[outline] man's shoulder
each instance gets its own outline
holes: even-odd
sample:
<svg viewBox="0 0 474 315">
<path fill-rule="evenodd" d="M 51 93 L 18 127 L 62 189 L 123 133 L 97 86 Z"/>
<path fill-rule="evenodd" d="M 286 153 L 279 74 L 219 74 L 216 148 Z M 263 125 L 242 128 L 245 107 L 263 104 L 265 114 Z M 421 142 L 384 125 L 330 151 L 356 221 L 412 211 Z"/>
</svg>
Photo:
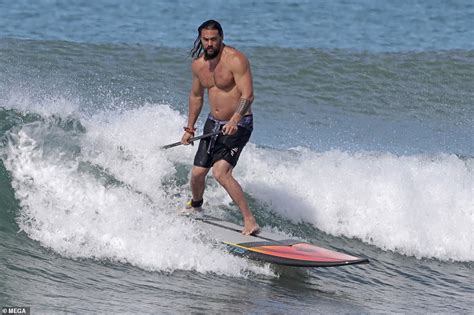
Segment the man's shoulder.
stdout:
<svg viewBox="0 0 474 315">
<path fill-rule="evenodd" d="M 224 48 L 225 51 L 228 56 L 232 58 L 240 58 L 247 59 L 247 58 L 244 53 L 235 48 L 236 47 L 226 45 Z"/>
<path fill-rule="evenodd" d="M 225 46 L 227 58 L 226 59 L 228 63 L 228 64 L 239 67 L 243 66 L 248 65 L 249 62 L 247 56 L 246 58 L 245 54 L 235 48 L 231 46 Z"/>
<path fill-rule="evenodd" d="M 192 63 L 193 65 L 196 64 L 203 63 L 204 61 L 204 56 L 202 55 L 200 56 L 192 59 Z"/>
<path fill-rule="evenodd" d="M 193 70 L 196 69 L 201 68 L 204 63 L 204 58 L 205 57 L 201 56 L 197 58 L 192 60 L 191 66 Z"/>
</svg>

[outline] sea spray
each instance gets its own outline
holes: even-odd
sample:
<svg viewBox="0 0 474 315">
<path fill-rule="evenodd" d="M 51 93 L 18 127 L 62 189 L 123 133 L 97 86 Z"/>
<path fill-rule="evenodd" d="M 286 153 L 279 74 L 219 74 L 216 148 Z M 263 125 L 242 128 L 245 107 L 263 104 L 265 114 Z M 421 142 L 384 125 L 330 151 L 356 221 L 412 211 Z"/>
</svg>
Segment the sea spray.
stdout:
<svg viewBox="0 0 474 315">
<path fill-rule="evenodd" d="M 386 250 L 392 250 L 403 254 L 445 260 L 474 261 L 472 230 L 474 225 L 473 172 L 471 158 L 463 159 L 453 154 L 400 156 L 379 152 L 361 152 L 351 153 L 335 150 L 319 153 L 301 147 L 285 151 L 278 151 L 250 145 L 243 157 L 241 165 L 236 174 L 245 180 L 245 189 L 255 197 L 269 204 L 269 209 L 296 222 L 305 221 L 330 234 L 357 238 Z"/>
<path fill-rule="evenodd" d="M 25 125 L 10 134 L 8 144 L 4 151 L 6 156 L 4 160 L 5 166 L 12 176 L 12 185 L 21 207 L 17 220 L 20 229 L 33 239 L 62 255 L 73 258 L 103 259 L 127 263 L 149 270 L 172 272 L 176 270 L 194 270 L 204 273 L 209 272 L 232 276 L 246 276 L 249 272 L 264 275 L 274 275 L 267 266 L 258 266 L 239 258 L 230 256 L 207 236 L 202 234 L 189 220 L 177 217 L 174 213 L 174 205 L 160 190 L 160 179 L 170 175 L 167 168 L 155 168 L 153 176 L 145 177 L 150 171 L 144 168 L 137 168 L 138 163 L 143 156 L 137 154 L 128 147 L 130 158 L 121 164 L 111 158 L 106 166 L 113 171 L 114 163 L 123 169 L 122 175 L 126 178 L 127 172 L 143 177 L 145 182 L 154 187 L 153 204 L 142 194 L 125 186 L 105 185 L 103 181 L 81 168 L 80 164 L 87 158 L 89 162 L 93 155 L 87 154 L 90 147 L 83 144 L 84 138 L 70 138 L 68 132 L 57 126 L 37 122 Z M 115 145 L 108 146 L 98 141 L 91 131 L 96 150 L 105 152 L 108 157 L 118 156 L 122 154 Z M 66 154 L 66 148 L 72 144 L 68 141 L 78 141 L 82 143 L 81 152 L 75 155 Z M 64 148 L 63 152 L 47 149 L 52 147 Z M 105 158 L 101 157 L 93 162 L 103 162 Z M 114 137 L 109 137 L 110 142 L 114 143 Z M 63 131 L 63 137 L 56 136 Z M 155 162 L 166 163 L 162 155 L 162 161 Z M 102 134 L 107 138 L 107 132 Z"/>
</svg>

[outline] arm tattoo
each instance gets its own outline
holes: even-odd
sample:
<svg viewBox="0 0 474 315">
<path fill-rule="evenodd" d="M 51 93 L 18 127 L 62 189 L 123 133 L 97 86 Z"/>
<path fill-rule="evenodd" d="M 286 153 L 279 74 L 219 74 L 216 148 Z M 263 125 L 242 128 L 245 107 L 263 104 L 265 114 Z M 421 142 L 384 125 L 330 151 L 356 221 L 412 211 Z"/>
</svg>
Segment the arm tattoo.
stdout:
<svg viewBox="0 0 474 315">
<path fill-rule="evenodd" d="M 243 116 L 247 113 L 250 107 L 251 103 L 251 101 L 247 99 L 243 98 L 240 98 L 239 103 L 237 107 L 236 112 Z"/>
</svg>

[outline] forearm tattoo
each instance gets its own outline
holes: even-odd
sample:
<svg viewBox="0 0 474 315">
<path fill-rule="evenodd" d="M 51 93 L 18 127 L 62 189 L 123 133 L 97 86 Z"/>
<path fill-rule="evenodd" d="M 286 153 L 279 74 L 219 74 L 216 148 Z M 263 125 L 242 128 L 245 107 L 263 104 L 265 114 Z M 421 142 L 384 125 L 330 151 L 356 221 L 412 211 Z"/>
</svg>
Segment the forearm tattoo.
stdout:
<svg viewBox="0 0 474 315">
<path fill-rule="evenodd" d="M 238 106 L 236 110 L 236 112 L 243 116 L 247 113 L 250 107 L 251 103 L 251 101 L 247 99 L 243 98 L 240 98 Z"/>
</svg>

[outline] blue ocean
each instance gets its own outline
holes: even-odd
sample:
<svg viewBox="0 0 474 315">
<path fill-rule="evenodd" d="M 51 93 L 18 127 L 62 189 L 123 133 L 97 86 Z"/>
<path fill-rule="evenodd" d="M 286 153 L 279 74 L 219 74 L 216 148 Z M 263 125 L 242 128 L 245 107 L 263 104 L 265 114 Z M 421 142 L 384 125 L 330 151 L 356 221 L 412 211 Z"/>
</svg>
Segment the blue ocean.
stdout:
<svg viewBox="0 0 474 315">
<path fill-rule="evenodd" d="M 31 307 L 31 314 L 123 314 L 226 313 L 249 314 L 427 314 L 472 314 L 474 307 L 474 2 L 466 0 L 332 1 L 288 0 L 116 1 L 108 0 L 86 1 L 0 1 L 0 307 Z M 180 146 L 164 151 L 161 146 L 180 140 L 187 117 L 188 97 L 191 84 L 190 54 L 199 24 L 208 19 L 217 19 L 224 28 L 224 42 L 244 52 L 250 60 L 255 87 L 254 132 L 233 173 L 245 192 L 257 220 L 264 230 L 282 233 L 330 249 L 371 259 L 368 265 L 302 269 L 272 265 L 230 255 L 189 220 L 176 216 L 176 210 L 190 197 L 189 175 L 196 146 Z M 212 177 L 208 177 L 204 208 L 213 216 L 241 224 L 240 211 Z M 208 108 L 206 103 L 197 126 L 201 132 Z"/>
</svg>

